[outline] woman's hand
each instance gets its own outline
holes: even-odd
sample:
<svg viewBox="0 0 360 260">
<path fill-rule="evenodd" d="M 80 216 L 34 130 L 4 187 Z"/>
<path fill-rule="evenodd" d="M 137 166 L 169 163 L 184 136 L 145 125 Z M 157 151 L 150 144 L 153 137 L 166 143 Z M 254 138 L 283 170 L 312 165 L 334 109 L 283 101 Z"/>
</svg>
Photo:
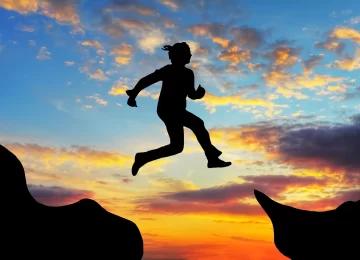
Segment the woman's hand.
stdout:
<svg viewBox="0 0 360 260">
<path fill-rule="evenodd" d="M 133 107 L 137 107 L 137 106 L 135 98 L 133 94 L 133 90 L 126 90 L 126 93 L 129 97 L 127 103 L 129 106 Z"/>
<path fill-rule="evenodd" d="M 127 102 L 128 105 L 132 107 L 137 107 L 136 101 L 135 98 L 129 97 L 128 101 Z"/>
<path fill-rule="evenodd" d="M 206 92 L 204 88 L 199 84 L 199 85 L 196 91 L 198 96 L 197 99 L 199 99 L 203 98 Z"/>
</svg>

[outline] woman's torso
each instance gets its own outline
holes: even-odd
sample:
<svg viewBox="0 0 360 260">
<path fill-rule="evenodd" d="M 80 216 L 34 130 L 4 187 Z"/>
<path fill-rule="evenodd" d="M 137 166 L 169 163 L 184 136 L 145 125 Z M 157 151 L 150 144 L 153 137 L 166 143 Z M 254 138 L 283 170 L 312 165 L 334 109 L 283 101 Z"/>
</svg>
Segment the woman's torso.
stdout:
<svg viewBox="0 0 360 260">
<path fill-rule="evenodd" d="M 189 69 L 185 67 L 176 67 L 173 65 L 168 65 L 165 69 L 163 75 L 163 81 L 158 103 L 158 108 L 157 106 L 158 113 L 180 113 L 186 109 L 186 100 L 188 93 L 189 87 L 191 83 L 191 75 Z"/>
</svg>

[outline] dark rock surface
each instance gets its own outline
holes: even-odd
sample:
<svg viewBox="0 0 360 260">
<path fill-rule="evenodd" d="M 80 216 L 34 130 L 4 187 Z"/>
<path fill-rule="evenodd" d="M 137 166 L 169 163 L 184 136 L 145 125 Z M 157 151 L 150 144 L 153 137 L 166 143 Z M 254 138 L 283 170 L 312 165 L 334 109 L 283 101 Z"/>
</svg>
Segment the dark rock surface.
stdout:
<svg viewBox="0 0 360 260">
<path fill-rule="evenodd" d="M 360 200 L 356 202 L 351 201 L 345 202 L 337 208 L 333 210 L 319 212 L 303 210 L 281 204 L 271 199 L 262 192 L 255 190 L 254 193 L 257 200 L 269 217 L 273 226 L 274 238 L 274 242 L 279 251 L 284 255 L 294 260 L 345 259 L 360 259 L 360 252 L 359 248 L 360 242 Z"/>
<path fill-rule="evenodd" d="M 38 259 L 109 259 L 140 260 L 143 256 L 143 242 L 141 234 L 135 223 L 108 212 L 95 201 L 90 199 L 84 199 L 69 205 L 58 207 L 46 206 L 37 202 L 31 195 L 27 187 L 23 166 L 16 156 L 0 144 L 1 182 L 2 180 L 1 195 L 1 249 L 4 259 L 19 259 L 31 257 Z"/>
</svg>

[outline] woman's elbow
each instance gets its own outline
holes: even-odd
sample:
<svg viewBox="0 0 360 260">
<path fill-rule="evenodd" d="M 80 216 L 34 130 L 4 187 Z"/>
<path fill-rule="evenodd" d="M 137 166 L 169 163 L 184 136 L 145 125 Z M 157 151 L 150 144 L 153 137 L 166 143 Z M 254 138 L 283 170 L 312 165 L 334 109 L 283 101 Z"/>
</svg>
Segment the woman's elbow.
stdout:
<svg viewBox="0 0 360 260">
<path fill-rule="evenodd" d="M 193 100 L 196 100 L 197 98 L 195 94 L 189 94 L 188 97 Z"/>
</svg>

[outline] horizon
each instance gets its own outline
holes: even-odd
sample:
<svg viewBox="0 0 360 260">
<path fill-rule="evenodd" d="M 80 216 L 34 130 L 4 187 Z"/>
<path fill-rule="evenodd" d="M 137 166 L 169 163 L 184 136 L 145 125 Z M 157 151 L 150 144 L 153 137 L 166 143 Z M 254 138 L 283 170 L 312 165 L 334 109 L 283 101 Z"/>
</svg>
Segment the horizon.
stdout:
<svg viewBox="0 0 360 260">
<path fill-rule="evenodd" d="M 96 2 L 72 0 L 57 2 L 53 0 L 0 0 L 0 76 L 2 80 L 0 102 L 0 142 L 17 156 L 23 164 L 29 189 L 34 198 L 45 205 L 58 206 L 73 203 L 83 198 L 93 198 L 106 209 L 137 224 L 144 238 L 144 260 L 213 260 L 234 258 L 268 260 L 287 259 L 275 248 L 270 220 L 255 199 L 253 191 L 258 190 L 280 203 L 307 210 L 322 211 L 336 208 L 345 201 L 360 199 L 360 163 L 357 157 L 360 149 L 360 90 L 358 70 L 360 66 L 360 4 L 349 0 L 323 5 L 314 1 L 261 1 L 212 0 L 157 0 L 151 1 L 109 0 Z M 233 164 L 228 168 L 208 169 L 206 157 L 192 132 L 185 127 L 185 147 L 183 153 L 152 162 L 144 166 L 134 178 L 130 173 L 135 154 L 169 144 L 165 126 L 155 112 L 161 86 L 159 82 L 143 90 L 136 99 L 138 108 L 128 107 L 126 90 L 133 88 L 141 78 L 170 63 L 167 52 L 161 47 L 183 41 L 191 47 L 192 60 L 186 66 L 195 72 L 195 89 L 199 84 L 206 89 L 205 98 L 194 101 L 187 98 L 187 109 L 204 120 L 212 141 L 223 153 L 220 158 Z"/>
</svg>

